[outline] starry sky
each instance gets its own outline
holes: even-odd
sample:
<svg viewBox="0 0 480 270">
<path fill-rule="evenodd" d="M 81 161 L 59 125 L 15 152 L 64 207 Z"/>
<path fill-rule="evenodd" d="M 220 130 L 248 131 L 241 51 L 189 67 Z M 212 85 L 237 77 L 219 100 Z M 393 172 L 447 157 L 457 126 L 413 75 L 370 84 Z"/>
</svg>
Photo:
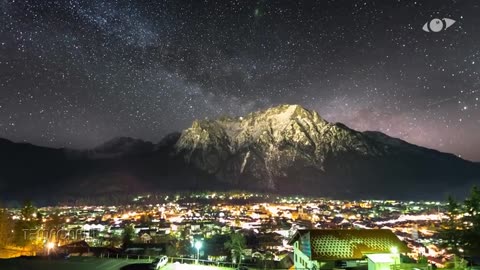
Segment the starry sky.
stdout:
<svg viewBox="0 0 480 270">
<path fill-rule="evenodd" d="M 341 122 L 358 130 L 377 130 L 413 143 L 453 153 L 471 160 L 480 161 L 480 5 L 479 1 L 443 0 L 334 0 L 279 1 L 269 0 L 189 0 L 117 0 L 0 0 L 0 137 L 54 147 L 88 148 L 119 136 L 129 136 L 157 142 L 166 134 L 187 128 L 194 119 L 213 118 L 223 115 L 239 115 L 283 103 L 299 104 L 317 111 L 328 121 Z M 434 18 L 450 18 L 457 22 L 441 32 L 424 32 L 421 27 Z"/>
</svg>

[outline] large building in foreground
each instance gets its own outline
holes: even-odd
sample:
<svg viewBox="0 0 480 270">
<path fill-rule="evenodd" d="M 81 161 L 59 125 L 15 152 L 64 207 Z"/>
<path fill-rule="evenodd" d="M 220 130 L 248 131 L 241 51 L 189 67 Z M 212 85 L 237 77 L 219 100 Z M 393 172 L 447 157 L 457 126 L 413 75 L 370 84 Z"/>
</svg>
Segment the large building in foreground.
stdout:
<svg viewBox="0 0 480 270">
<path fill-rule="evenodd" d="M 295 269 L 323 269 L 346 268 L 361 268 L 371 270 L 390 270 L 393 265 L 400 264 L 400 253 L 406 253 L 409 251 L 405 244 L 399 240 L 397 236 L 389 230 L 374 229 L 370 230 L 314 230 L 298 230 L 289 242 L 294 248 L 294 261 Z"/>
</svg>

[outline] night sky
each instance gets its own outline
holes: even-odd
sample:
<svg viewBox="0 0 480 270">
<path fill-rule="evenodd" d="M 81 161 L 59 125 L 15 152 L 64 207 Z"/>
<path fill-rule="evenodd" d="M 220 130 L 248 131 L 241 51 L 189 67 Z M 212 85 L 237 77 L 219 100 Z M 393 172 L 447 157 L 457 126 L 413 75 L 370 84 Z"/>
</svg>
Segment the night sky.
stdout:
<svg viewBox="0 0 480 270">
<path fill-rule="evenodd" d="M 81 148 L 92 147 L 117 136 L 129 136 L 157 142 L 168 133 L 188 127 L 194 119 L 213 118 L 223 115 L 240 115 L 282 103 L 295 103 L 317 111 L 328 121 L 342 122 L 358 130 L 378 130 L 413 143 L 453 153 L 472 160 L 480 160 L 480 4 L 478 0 L 464 1 L 442 0 L 420 1 L 364 0 L 309 1 L 179 0 L 93 1 L 0 0 L 0 137 L 47 146 Z M 424 32 L 421 27 L 434 18 L 450 18 L 457 22 L 441 32 Z"/>
</svg>

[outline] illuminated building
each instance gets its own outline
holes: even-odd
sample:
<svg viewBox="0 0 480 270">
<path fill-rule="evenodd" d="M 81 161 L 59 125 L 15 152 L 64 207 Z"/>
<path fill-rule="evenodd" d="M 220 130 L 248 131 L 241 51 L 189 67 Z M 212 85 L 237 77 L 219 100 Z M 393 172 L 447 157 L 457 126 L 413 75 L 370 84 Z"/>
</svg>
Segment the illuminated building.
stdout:
<svg viewBox="0 0 480 270">
<path fill-rule="evenodd" d="M 368 264 L 368 270 L 390 270 L 390 265 L 400 263 L 399 256 L 399 252 L 404 253 L 409 251 L 403 242 L 399 240 L 395 234 L 388 230 L 298 230 L 288 243 L 294 246 L 294 264 L 296 269 L 319 269 L 352 268 Z"/>
</svg>

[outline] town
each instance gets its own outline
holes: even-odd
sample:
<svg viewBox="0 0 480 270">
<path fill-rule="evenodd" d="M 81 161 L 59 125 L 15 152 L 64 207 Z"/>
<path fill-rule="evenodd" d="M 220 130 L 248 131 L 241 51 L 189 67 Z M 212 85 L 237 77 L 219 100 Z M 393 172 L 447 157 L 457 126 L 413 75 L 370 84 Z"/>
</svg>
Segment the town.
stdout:
<svg viewBox="0 0 480 270">
<path fill-rule="evenodd" d="M 189 194 L 149 194 L 134 197 L 128 205 L 84 205 L 35 208 L 31 203 L 18 208 L 6 208 L 1 223 L 10 220 L 14 223 L 9 234 L 2 233 L 3 246 L 2 257 L 31 256 L 58 256 L 63 253 L 72 256 L 90 256 L 112 258 L 145 258 L 152 259 L 162 255 L 174 260 L 189 263 L 214 263 L 227 266 L 243 265 L 260 268 L 288 269 L 296 263 L 292 256 L 294 249 L 290 241 L 297 232 L 305 230 L 368 230 L 391 231 L 408 249 L 403 255 L 412 262 L 423 260 L 436 267 L 447 267 L 452 260 L 452 254 L 445 250 L 445 243 L 439 235 L 442 225 L 448 218 L 448 206 L 446 202 L 424 201 L 365 200 L 353 201 L 306 197 L 290 197 L 242 192 L 205 192 Z M 9 227 L 2 223 L 2 228 Z"/>
</svg>

